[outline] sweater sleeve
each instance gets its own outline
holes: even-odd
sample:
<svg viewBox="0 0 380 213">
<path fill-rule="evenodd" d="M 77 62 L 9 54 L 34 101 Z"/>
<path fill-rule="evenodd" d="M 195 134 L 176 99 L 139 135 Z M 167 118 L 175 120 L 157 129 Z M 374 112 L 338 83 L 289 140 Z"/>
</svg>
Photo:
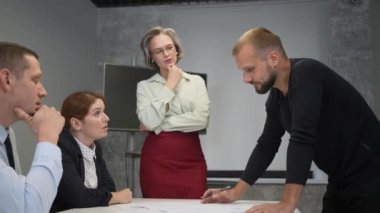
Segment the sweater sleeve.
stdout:
<svg viewBox="0 0 380 213">
<path fill-rule="evenodd" d="M 291 126 L 289 144 L 287 152 L 287 172 L 286 183 L 306 184 L 307 178 L 314 155 L 315 147 L 317 139 L 317 133 L 320 116 L 323 88 L 323 67 L 319 62 L 309 59 L 304 59 L 294 64 L 291 74 L 289 82 L 288 99 L 289 97 L 289 108 L 291 116 L 292 124 Z"/>
<path fill-rule="evenodd" d="M 241 179 L 248 183 L 252 185 L 262 175 L 273 160 L 276 154 L 281 143 L 281 139 L 285 132 L 283 127 L 274 108 L 275 95 L 273 89 L 270 94 L 266 103 L 266 111 L 267 115 L 265 125 L 262 134 L 258 140 L 257 144 L 252 153 L 247 164 L 244 172 L 242 175 Z"/>
</svg>

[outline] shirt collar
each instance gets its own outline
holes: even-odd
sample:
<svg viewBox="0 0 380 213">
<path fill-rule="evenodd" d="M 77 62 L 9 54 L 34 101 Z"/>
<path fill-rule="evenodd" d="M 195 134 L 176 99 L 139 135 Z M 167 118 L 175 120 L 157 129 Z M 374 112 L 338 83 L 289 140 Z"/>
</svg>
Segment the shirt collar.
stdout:
<svg viewBox="0 0 380 213">
<path fill-rule="evenodd" d="M 156 73 L 156 74 L 152 76 L 152 77 L 148 79 L 148 81 L 153 82 L 158 82 L 162 84 L 165 84 L 166 82 L 166 80 L 158 73 Z M 189 74 L 185 72 L 183 72 L 182 78 L 186 79 L 188 82 L 190 79 L 190 74 Z"/>
<path fill-rule="evenodd" d="M 91 148 L 81 143 L 78 139 L 74 137 L 74 138 L 78 144 L 81 150 L 82 154 L 85 159 L 90 160 L 96 159 L 96 154 L 95 149 L 96 151 L 96 145 L 94 144 L 93 148 Z"/>
<path fill-rule="evenodd" d="M 1 124 L 0 126 L 0 143 L 3 144 L 4 144 L 5 141 L 8 135 L 8 132 L 6 128 L 4 128 Z"/>
</svg>

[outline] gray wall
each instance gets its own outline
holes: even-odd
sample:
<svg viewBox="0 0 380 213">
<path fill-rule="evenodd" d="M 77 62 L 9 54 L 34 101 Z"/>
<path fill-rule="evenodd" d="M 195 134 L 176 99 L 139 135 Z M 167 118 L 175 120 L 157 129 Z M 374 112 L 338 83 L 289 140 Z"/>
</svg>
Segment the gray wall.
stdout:
<svg viewBox="0 0 380 213">
<path fill-rule="evenodd" d="M 59 109 L 63 98 L 73 91 L 85 89 L 90 90 L 101 90 L 102 80 L 102 74 L 98 69 L 97 65 L 98 59 L 96 53 L 97 40 L 96 35 L 96 7 L 88 0 L 37 0 L 33 1 L 11 0 L 0 0 L 0 23 L 1 29 L 0 40 L 14 42 L 22 44 L 33 49 L 39 53 L 43 76 L 42 81 L 48 92 L 48 96 L 43 103 L 53 106 Z M 18 148 L 21 159 L 21 166 L 24 173 L 28 171 L 34 154 L 35 144 L 35 138 L 25 124 L 19 122 L 14 125 L 18 143 Z"/>
<path fill-rule="evenodd" d="M 373 51 L 372 46 L 373 44 L 371 26 L 369 8 L 369 4 L 370 0 L 361 0 L 357 1 L 347 0 L 329 0 L 329 20 L 330 34 L 329 39 L 330 49 L 331 67 L 353 84 L 366 99 L 369 104 L 374 108 L 375 98 L 374 94 L 376 85 L 375 82 L 375 73 L 372 68 L 373 62 Z"/>
</svg>

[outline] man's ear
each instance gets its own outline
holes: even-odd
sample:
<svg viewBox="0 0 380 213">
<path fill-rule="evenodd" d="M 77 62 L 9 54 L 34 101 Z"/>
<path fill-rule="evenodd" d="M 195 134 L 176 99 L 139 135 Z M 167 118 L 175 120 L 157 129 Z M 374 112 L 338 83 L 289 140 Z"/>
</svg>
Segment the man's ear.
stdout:
<svg viewBox="0 0 380 213">
<path fill-rule="evenodd" d="M 11 83 L 10 85 L 10 80 L 11 74 L 9 70 L 5 68 L 1 68 L 3 69 L 0 69 L 0 88 L 4 91 L 5 91 L 9 90 Z"/>
<path fill-rule="evenodd" d="M 79 119 L 72 117 L 74 118 L 70 118 L 70 124 L 71 128 L 72 128 L 77 131 L 81 129 L 82 125 L 82 123 Z"/>
<path fill-rule="evenodd" d="M 267 62 L 268 60 L 268 62 L 272 67 L 276 67 L 278 65 L 280 58 L 279 52 L 275 50 L 272 50 L 268 55 Z"/>
</svg>

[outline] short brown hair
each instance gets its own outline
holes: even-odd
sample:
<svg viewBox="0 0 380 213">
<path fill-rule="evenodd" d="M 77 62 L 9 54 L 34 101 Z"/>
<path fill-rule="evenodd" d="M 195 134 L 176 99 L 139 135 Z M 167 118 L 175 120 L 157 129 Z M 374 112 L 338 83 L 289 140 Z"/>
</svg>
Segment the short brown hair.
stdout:
<svg viewBox="0 0 380 213">
<path fill-rule="evenodd" d="M 152 68 L 158 69 L 158 68 L 157 64 L 153 61 L 152 60 L 151 53 L 149 49 L 149 45 L 152 39 L 157 36 L 161 34 L 164 34 L 169 36 L 172 40 L 176 49 L 178 56 L 177 54 L 177 59 L 176 63 L 182 58 L 183 54 L 183 49 L 180 43 L 180 41 L 174 29 L 170 28 L 162 28 L 161 26 L 157 26 L 152 28 L 147 32 L 146 32 L 141 41 L 140 46 L 143 52 L 144 56 L 144 60 L 146 65 Z"/>
<path fill-rule="evenodd" d="M 25 57 L 25 55 L 31 55 L 35 57 L 38 61 L 39 57 L 38 54 L 34 51 L 24 46 L 15 43 L 7 42 L 0 42 L 0 69 L 8 69 L 9 71 L 14 73 L 16 77 L 19 77 L 23 71 L 29 68 L 29 66 L 30 66 Z"/>
<path fill-rule="evenodd" d="M 70 94 L 65 100 L 64 100 L 62 105 L 61 112 L 62 115 L 65 119 L 65 128 L 69 128 L 71 127 L 70 120 L 72 118 L 76 118 L 80 120 L 83 120 L 86 115 L 88 114 L 90 107 L 94 104 L 97 99 L 102 99 L 100 100 L 104 101 L 104 97 L 101 95 L 94 92 L 88 91 L 81 91 Z"/>
<path fill-rule="evenodd" d="M 287 56 L 282 44 L 280 37 L 267 29 L 265 28 L 259 27 L 257 28 L 253 28 L 245 32 L 237 41 L 234 46 L 232 50 L 232 55 L 234 56 L 240 51 L 241 47 L 245 44 L 250 43 L 260 57 L 265 57 L 269 50 L 273 50 L 274 49 L 278 51 L 286 58 L 287 58 Z"/>
</svg>

